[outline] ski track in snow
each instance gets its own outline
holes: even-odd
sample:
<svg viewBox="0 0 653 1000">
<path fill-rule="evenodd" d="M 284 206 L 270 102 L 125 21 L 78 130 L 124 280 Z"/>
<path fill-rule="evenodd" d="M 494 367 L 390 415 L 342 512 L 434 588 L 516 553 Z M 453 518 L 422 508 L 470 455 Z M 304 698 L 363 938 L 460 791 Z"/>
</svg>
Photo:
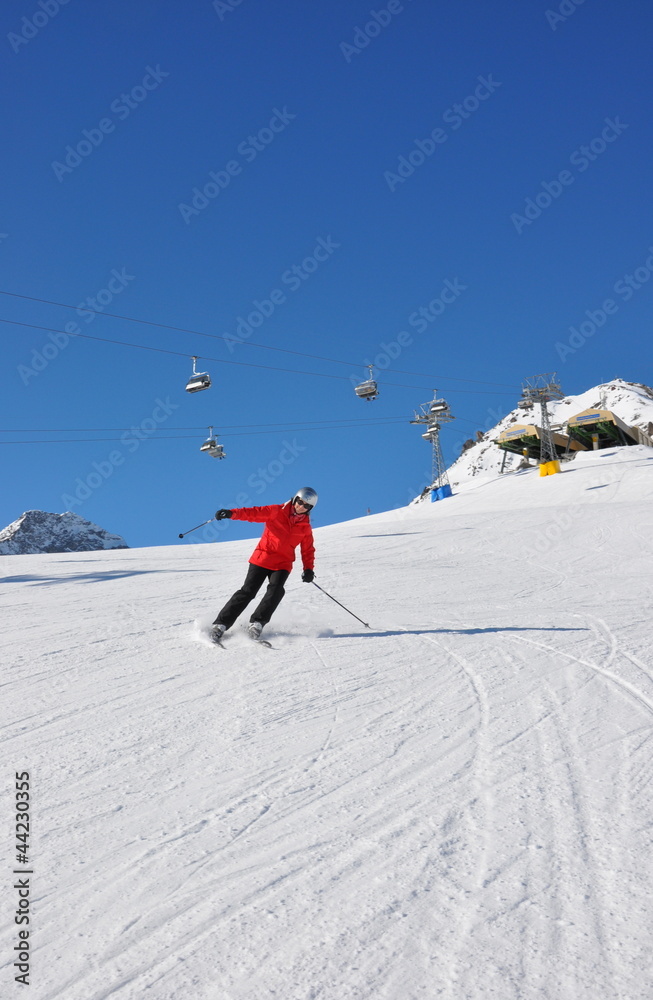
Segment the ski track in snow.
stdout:
<svg viewBox="0 0 653 1000">
<path fill-rule="evenodd" d="M 34 951 L 32 995 L 38 1000 L 279 1000 L 650 1000 L 653 978 L 650 947 L 653 693 L 649 617 L 638 595 L 650 592 L 650 474 L 637 448 L 619 486 L 561 539 L 553 560 L 525 555 L 525 540 L 550 523 L 551 511 L 534 503 L 544 490 L 559 489 L 561 509 L 593 485 L 593 465 L 551 484 L 525 476 L 490 493 L 481 489 L 440 505 L 390 513 L 317 531 L 325 586 L 357 609 L 372 608 L 386 630 L 362 630 L 312 589 L 290 591 L 269 630 L 275 649 L 260 649 L 235 629 L 221 650 L 197 640 L 197 596 L 186 572 L 215 566 L 215 547 L 141 550 L 152 575 L 95 574 L 93 584 L 68 580 L 66 558 L 15 556 L 24 578 L 6 592 L 17 625 L 0 635 L 3 650 L 17 654 L 4 676 L 0 741 L 11 768 L 32 770 L 34 802 Z M 47 565 L 58 586 L 34 588 L 46 610 L 32 630 L 30 605 L 16 600 Z M 237 574 L 249 542 L 220 545 L 222 572 Z M 13 932 L 5 907 L 1 975 L 10 979 Z M 130 551 L 101 554 L 111 570 L 129 565 Z M 605 570 L 621 558 L 627 568 L 612 579 Z M 370 549 L 368 531 L 381 535 L 381 548 Z"/>
</svg>

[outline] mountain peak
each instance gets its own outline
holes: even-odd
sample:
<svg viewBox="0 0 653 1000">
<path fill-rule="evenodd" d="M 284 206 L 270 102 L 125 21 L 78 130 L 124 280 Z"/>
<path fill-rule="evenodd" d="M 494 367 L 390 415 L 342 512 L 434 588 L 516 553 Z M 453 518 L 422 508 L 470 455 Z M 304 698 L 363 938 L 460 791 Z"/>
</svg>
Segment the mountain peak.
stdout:
<svg viewBox="0 0 653 1000">
<path fill-rule="evenodd" d="M 97 525 L 70 511 L 59 514 L 36 510 L 31 510 L 24 513 L 16 520 L 0 531 L 0 555 L 75 552 L 129 547 L 122 537 L 108 532 Z"/>
</svg>

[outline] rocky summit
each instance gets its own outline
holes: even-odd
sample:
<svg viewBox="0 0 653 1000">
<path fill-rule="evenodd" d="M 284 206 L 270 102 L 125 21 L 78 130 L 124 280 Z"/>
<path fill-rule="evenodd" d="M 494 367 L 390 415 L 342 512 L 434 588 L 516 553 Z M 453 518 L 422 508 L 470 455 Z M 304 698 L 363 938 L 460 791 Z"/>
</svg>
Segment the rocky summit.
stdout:
<svg viewBox="0 0 653 1000">
<path fill-rule="evenodd" d="M 61 514 L 51 513 L 38 510 L 32 510 L 26 512 L 0 532 L 0 555 L 76 552 L 129 547 L 122 537 L 112 534 L 95 524 L 69 511 Z"/>
</svg>

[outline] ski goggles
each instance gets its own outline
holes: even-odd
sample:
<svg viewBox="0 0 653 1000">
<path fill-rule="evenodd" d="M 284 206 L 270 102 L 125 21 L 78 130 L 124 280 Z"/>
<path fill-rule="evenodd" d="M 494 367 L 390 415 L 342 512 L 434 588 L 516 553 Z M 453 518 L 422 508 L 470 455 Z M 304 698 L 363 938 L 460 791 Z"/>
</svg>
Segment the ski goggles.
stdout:
<svg viewBox="0 0 653 1000">
<path fill-rule="evenodd" d="M 313 505 L 306 502 L 297 496 L 293 501 L 293 505 L 301 505 L 305 509 L 309 511 L 313 509 Z"/>
</svg>

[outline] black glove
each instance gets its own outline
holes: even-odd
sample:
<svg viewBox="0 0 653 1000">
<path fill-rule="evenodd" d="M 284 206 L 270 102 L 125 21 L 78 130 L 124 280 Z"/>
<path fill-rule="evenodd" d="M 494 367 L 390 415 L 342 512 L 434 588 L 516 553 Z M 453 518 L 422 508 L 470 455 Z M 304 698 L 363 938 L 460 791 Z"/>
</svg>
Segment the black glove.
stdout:
<svg viewBox="0 0 653 1000">
<path fill-rule="evenodd" d="M 215 515 L 215 519 L 219 520 L 232 517 L 232 511 L 228 509 L 219 509 Z"/>
<path fill-rule="evenodd" d="M 314 578 L 314 571 L 311 569 L 305 569 L 302 574 L 302 581 L 308 583 L 313 582 Z"/>
</svg>

